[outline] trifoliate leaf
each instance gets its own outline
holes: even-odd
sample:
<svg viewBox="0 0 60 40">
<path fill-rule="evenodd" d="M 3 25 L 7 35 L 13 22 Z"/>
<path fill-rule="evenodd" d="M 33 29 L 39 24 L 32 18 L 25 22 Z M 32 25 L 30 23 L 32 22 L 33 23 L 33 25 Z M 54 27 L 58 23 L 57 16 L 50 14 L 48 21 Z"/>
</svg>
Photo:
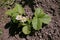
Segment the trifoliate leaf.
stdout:
<svg viewBox="0 0 60 40">
<path fill-rule="evenodd" d="M 32 21 L 32 25 L 35 30 L 40 30 L 42 27 L 42 22 L 39 20 L 41 19 L 39 19 L 35 17 L 34 17 Z"/>
<path fill-rule="evenodd" d="M 20 14 L 24 14 L 25 13 L 24 9 L 21 5 L 16 3 L 15 7 L 13 9 L 14 12 L 18 12 Z"/>
<path fill-rule="evenodd" d="M 51 21 L 51 17 L 48 15 L 46 14 L 41 18 L 40 19 L 43 23 L 47 24 Z"/>
<path fill-rule="evenodd" d="M 35 11 L 35 17 L 40 18 L 42 22 L 47 24 L 51 21 L 51 17 L 49 15 L 45 14 L 42 8 L 37 8 Z"/>
<path fill-rule="evenodd" d="M 28 34 L 30 34 L 31 30 L 30 32 L 30 27 L 26 26 L 25 25 L 22 29 L 22 32 L 27 35 Z"/>
</svg>

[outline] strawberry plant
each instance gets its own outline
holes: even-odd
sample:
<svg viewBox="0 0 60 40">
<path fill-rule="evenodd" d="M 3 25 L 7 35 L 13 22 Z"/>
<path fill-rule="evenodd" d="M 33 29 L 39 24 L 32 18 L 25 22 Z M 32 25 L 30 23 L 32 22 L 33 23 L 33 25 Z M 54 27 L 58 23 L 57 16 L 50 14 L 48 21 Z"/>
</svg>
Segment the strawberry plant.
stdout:
<svg viewBox="0 0 60 40">
<path fill-rule="evenodd" d="M 38 30 L 42 29 L 42 23 L 49 24 L 50 20 L 51 22 L 51 17 L 49 15 L 45 14 L 42 8 L 36 8 L 34 14 L 34 18 L 33 16 L 32 20 L 28 18 L 30 17 L 27 17 L 26 13 L 25 15 L 25 11 L 23 7 L 22 6 L 22 5 L 16 3 L 14 8 L 7 11 L 6 10 L 6 14 L 10 16 L 12 21 L 15 23 L 18 23 L 18 26 L 16 27 L 21 27 L 20 25 L 22 25 L 22 30 L 23 33 L 26 34 L 30 34 L 32 30 L 31 29 L 33 26 L 33 29 Z M 31 25 L 32 25 L 32 26 L 31 27 Z"/>
</svg>

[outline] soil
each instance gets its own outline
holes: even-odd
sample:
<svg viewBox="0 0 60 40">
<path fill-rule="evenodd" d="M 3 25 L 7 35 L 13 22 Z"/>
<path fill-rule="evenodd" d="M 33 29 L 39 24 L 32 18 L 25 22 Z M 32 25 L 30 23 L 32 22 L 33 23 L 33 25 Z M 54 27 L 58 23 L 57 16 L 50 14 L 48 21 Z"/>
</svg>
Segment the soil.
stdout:
<svg viewBox="0 0 60 40">
<path fill-rule="evenodd" d="M 31 19 L 32 16 L 35 8 L 40 7 L 42 7 L 44 9 L 45 13 L 46 13 L 51 16 L 51 22 L 47 25 L 43 25 L 43 28 L 41 30 L 37 31 L 31 31 L 34 32 L 29 35 L 19 34 L 20 35 L 16 34 L 16 36 L 13 31 L 14 31 L 13 28 L 14 30 L 13 26 L 11 30 L 11 28 L 6 28 L 7 23 L 11 22 L 10 21 L 10 19 L 6 14 L 5 16 L 5 11 L 8 9 L 4 8 L 0 8 L 0 27 L 3 31 L 3 33 L 0 37 L 0 40 L 60 40 L 60 0 L 28 0 L 30 1 L 26 0 L 24 1 L 18 0 L 15 1 L 23 5 L 23 7 L 24 7 L 27 14 Z M 13 33 L 14 36 L 12 36 Z M 12 33 L 12 34 L 11 35 L 11 33 Z"/>
</svg>

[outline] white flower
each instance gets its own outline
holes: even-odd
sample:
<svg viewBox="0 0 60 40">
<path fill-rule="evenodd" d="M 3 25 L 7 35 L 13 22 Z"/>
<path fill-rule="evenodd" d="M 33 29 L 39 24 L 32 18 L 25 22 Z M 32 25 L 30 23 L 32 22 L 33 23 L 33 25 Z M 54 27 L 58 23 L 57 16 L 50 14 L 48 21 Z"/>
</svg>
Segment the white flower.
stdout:
<svg viewBox="0 0 60 40">
<path fill-rule="evenodd" d="M 21 21 L 22 22 L 26 22 L 27 20 L 26 16 L 25 18 L 24 16 Z"/>
<path fill-rule="evenodd" d="M 22 22 L 26 22 L 27 21 L 27 17 L 23 17 L 22 15 L 17 15 L 16 20 L 20 20 Z"/>
<path fill-rule="evenodd" d="M 16 20 L 21 20 L 22 19 L 22 15 L 17 15 Z"/>
</svg>

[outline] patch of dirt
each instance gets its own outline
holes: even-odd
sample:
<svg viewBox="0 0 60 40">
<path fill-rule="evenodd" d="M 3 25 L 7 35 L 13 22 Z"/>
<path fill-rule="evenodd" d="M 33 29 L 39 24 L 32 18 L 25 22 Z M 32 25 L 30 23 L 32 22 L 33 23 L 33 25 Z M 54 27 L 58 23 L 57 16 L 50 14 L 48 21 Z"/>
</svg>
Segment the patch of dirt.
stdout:
<svg viewBox="0 0 60 40">
<path fill-rule="evenodd" d="M 10 21 L 10 18 L 7 17 L 7 15 L 4 14 L 6 10 L 5 8 L 0 8 L 0 27 L 3 30 L 3 33 L 1 37 L 0 40 L 60 40 L 60 7 L 59 6 L 60 6 L 60 0 L 35 0 L 35 1 L 30 0 L 28 1 L 28 0 L 25 0 L 25 2 L 20 0 L 17 0 L 17 2 L 18 2 L 23 5 L 27 14 L 31 18 L 30 16 L 32 16 L 34 11 L 33 9 L 37 7 L 42 7 L 44 9 L 45 13 L 46 13 L 51 16 L 52 18 L 51 22 L 48 25 L 44 26 L 43 27 L 42 30 L 39 31 L 37 31 L 31 35 L 28 35 L 26 37 L 23 36 L 22 38 L 21 37 L 20 38 L 18 34 L 14 36 L 9 36 L 10 34 L 9 34 L 9 29 L 5 29 L 5 25 L 6 25 L 6 23 L 8 23 Z M 29 1 L 32 1 L 31 3 Z M 22 34 L 20 35 L 21 36 L 21 35 L 24 35 Z M 27 2 L 25 3 L 25 2 Z M 27 4 L 27 3 L 29 3 Z M 12 30 L 13 31 L 13 30 Z"/>
</svg>

